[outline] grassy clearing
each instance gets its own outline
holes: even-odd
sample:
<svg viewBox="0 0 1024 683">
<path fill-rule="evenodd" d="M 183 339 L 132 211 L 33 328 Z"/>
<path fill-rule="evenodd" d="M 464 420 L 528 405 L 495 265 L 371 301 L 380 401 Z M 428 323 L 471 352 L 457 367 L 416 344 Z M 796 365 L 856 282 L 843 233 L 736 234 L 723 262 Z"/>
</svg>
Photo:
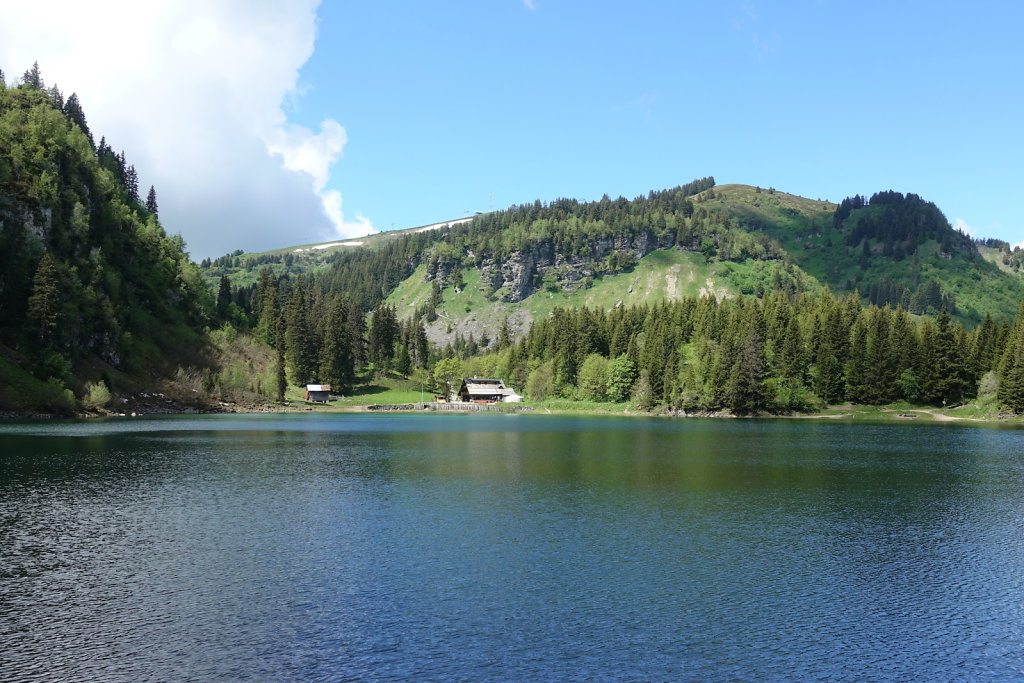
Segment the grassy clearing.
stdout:
<svg viewBox="0 0 1024 683">
<path fill-rule="evenodd" d="M 401 282 L 387 298 L 386 303 L 394 306 L 400 319 L 412 316 L 417 308 L 429 300 L 432 290 L 432 283 L 425 281 L 427 270 L 426 264 L 421 264 L 414 271 L 411 276 Z"/>
<path fill-rule="evenodd" d="M 617 305 L 648 303 L 702 295 L 712 292 L 719 297 L 736 295 L 736 289 L 717 276 L 716 268 L 722 264 L 707 264 L 701 254 L 674 249 L 654 251 L 642 258 L 631 272 L 596 278 L 591 288 L 552 292 L 542 290 L 536 292 L 519 304 L 534 319 L 548 315 L 555 308 L 589 307 L 610 310 Z"/>
</svg>

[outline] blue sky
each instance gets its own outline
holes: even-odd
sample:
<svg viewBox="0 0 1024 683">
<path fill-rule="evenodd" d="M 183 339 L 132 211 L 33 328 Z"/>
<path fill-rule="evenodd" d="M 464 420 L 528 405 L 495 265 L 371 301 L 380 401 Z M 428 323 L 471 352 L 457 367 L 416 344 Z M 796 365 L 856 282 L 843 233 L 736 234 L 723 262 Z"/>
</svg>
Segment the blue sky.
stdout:
<svg viewBox="0 0 1024 683">
<path fill-rule="evenodd" d="M 92 3 L 39 0 L 9 6 L 0 25 L 0 64 L 10 82 L 37 59 L 47 82 L 78 93 L 91 126 L 136 165 L 143 188 L 156 185 L 165 228 L 184 236 L 194 257 L 216 256 L 237 249 L 254 251 L 425 224 L 539 199 L 634 196 L 712 174 L 719 183 L 746 183 L 829 200 L 890 189 L 922 195 L 975 235 L 1024 242 L 1024 226 L 1015 199 L 1024 183 L 1021 130 L 1024 8 L 1014 2 L 754 2 L 483 0 L 350 2 L 346 0 L 98 0 Z M 131 26 L 114 40 L 94 39 L 112 25 Z"/>
<path fill-rule="evenodd" d="M 719 183 L 749 183 L 837 201 L 847 195 L 887 189 L 916 193 L 939 204 L 951 222 L 961 219 L 978 235 L 1024 240 L 1016 199 L 1022 180 L 1021 108 L 1024 43 L 1019 37 L 1022 15 L 1018 4 L 778 2 L 586 2 L 501 0 L 430 3 L 392 2 L 357 3 L 328 1 L 319 7 L 319 34 L 313 56 L 301 71 L 308 91 L 297 100 L 289 116 L 311 124 L 328 114 L 344 125 L 349 141 L 330 181 L 344 194 L 346 209 L 367 215 L 378 228 L 407 227 L 538 198 L 631 196 L 713 174 Z"/>
</svg>

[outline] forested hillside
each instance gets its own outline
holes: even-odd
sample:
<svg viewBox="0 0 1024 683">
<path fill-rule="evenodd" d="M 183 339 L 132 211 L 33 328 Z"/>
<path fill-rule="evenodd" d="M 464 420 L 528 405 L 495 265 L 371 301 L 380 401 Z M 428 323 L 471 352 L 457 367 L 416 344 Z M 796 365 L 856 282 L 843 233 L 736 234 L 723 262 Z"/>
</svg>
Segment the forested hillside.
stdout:
<svg viewBox="0 0 1024 683">
<path fill-rule="evenodd" d="M 102 138 L 96 142 L 78 98 L 45 85 L 36 66 L 14 87 L 0 81 L 0 408 L 42 407 L 57 411 L 108 401 L 114 385 L 182 374 L 210 400 L 236 386 L 257 395 L 285 397 L 289 386 L 328 382 L 347 394 L 375 375 L 418 376 L 442 393 L 459 374 L 500 375 L 534 398 L 633 402 L 646 409 L 749 413 L 801 411 L 839 402 L 957 404 L 974 398 L 1024 412 L 1024 322 L 1019 251 L 1004 243 L 977 243 L 952 229 L 938 207 L 912 194 L 882 192 L 833 204 L 746 185 L 716 186 L 713 177 L 635 198 L 539 201 L 447 224 L 388 235 L 308 258 L 294 258 L 295 249 L 259 255 L 233 253 L 204 264 L 206 277 L 188 258 L 182 240 L 163 231 L 154 188 L 141 199 L 137 171 Z M 211 347 L 240 349 L 231 364 L 210 362 Z"/>
<path fill-rule="evenodd" d="M 152 187 L 142 200 L 137 173 L 122 152 L 116 154 L 103 137 L 96 143 L 76 94 L 66 97 L 55 87 L 47 88 L 36 65 L 25 74 L 17 87 L 10 87 L 0 77 L 0 376 L 0 407 L 37 406 L 69 411 L 74 403 L 69 391 L 84 397 L 88 380 L 95 391 L 108 372 L 147 373 L 173 369 L 175 364 L 203 352 L 202 329 L 212 300 L 197 266 L 189 261 L 180 237 L 167 235 L 159 223 L 156 193 Z"/>
<path fill-rule="evenodd" d="M 984 258 L 973 240 L 953 229 L 936 205 L 912 194 L 884 191 L 867 198 L 856 196 L 844 199 L 833 211 L 817 210 L 815 203 L 772 191 L 760 191 L 744 186 L 731 185 L 717 188 L 696 198 L 710 209 L 733 214 L 744 229 L 767 234 L 779 242 L 793 263 L 839 294 L 857 290 L 870 304 L 898 306 L 912 313 L 935 315 L 943 308 L 970 327 L 980 323 L 987 314 L 999 319 L 1012 316 L 1024 292 L 1024 279 Z M 1008 265 L 1015 262 L 1009 245 L 1002 243 L 1001 259 Z"/>
<path fill-rule="evenodd" d="M 480 333 L 498 320 L 518 312 L 523 321 L 551 312 L 550 298 L 563 305 L 653 301 L 689 294 L 683 289 L 619 287 L 614 277 L 640 269 L 677 268 L 662 273 L 668 283 L 681 279 L 699 283 L 696 288 L 731 296 L 784 290 L 813 292 L 823 284 L 839 295 L 858 291 L 865 303 L 898 306 L 911 313 L 936 315 L 942 308 L 971 328 L 988 316 L 999 319 L 1012 317 L 1024 292 L 1024 281 L 1014 270 L 1019 252 L 997 245 L 985 248 L 998 256 L 982 257 L 978 244 L 952 228 L 937 206 L 912 194 L 878 192 L 869 199 L 856 196 L 837 205 L 768 189 L 739 185 L 716 186 L 710 177 L 631 200 L 623 198 L 587 202 L 565 199 L 514 206 L 448 229 L 410 233 L 365 248 L 351 247 L 305 263 L 287 251 L 270 256 L 235 253 L 214 261 L 207 273 L 230 275 L 241 304 L 251 295 L 257 272 L 272 259 L 277 273 L 304 273 L 326 291 L 346 293 L 367 311 L 386 300 L 397 307 L 401 318 L 426 316 L 430 337 L 440 343 L 451 342 L 456 334 Z M 697 256 L 681 264 L 678 257 L 650 259 L 650 255 L 667 250 Z"/>
<path fill-rule="evenodd" d="M 555 397 L 592 401 L 634 401 L 643 408 L 745 414 L 810 410 L 838 403 L 959 405 L 977 397 L 985 404 L 1024 408 L 1017 384 L 1024 388 L 1022 317 L 985 315 L 977 325 L 966 326 L 951 314 L 958 304 L 953 289 L 923 278 L 914 291 L 905 286 L 896 301 L 864 302 L 853 280 L 850 293 L 838 297 L 793 263 L 779 240 L 817 239 L 829 229 L 843 250 L 873 245 L 856 265 L 895 261 L 915 253 L 937 243 L 946 262 L 957 257 L 977 267 L 976 278 L 992 274 L 973 242 L 951 229 L 934 206 L 893 192 L 834 205 L 739 185 L 718 189 L 707 179 L 632 201 L 603 199 L 589 205 L 567 200 L 514 207 L 447 230 L 406 236 L 377 249 L 347 252 L 327 271 L 294 280 L 263 272 L 253 292 L 234 290 L 225 276 L 220 283 L 223 297 L 246 303 L 266 341 L 276 345 L 291 383 L 328 379 L 347 389 L 360 366 L 402 374 L 431 370 L 430 382 L 441 393 L 460 375 L 501 376 L 536 400 Z M 473 318 L 477 306 L 505 312 L 466 334 L 453 312 Z M 672 280 L 684 267 L 709 277 L 702 283 L 653 289 L 649 283 Z M 755 195 L 742 213 L 734 207 L 738 191 Z M 429 329 L 448 325 L 450 335 L 433 345 Z M 351 350 L 336 364 L 338 329 Z M 604 290 L 620 295 L 592 304 L 593 293 Z M 364 339 L 360 311 L 372 308 Z M 412 273 L 385 297 L 403 273 Z M 710 274 L 729 287 L 714 288 Z"/>
</svg>

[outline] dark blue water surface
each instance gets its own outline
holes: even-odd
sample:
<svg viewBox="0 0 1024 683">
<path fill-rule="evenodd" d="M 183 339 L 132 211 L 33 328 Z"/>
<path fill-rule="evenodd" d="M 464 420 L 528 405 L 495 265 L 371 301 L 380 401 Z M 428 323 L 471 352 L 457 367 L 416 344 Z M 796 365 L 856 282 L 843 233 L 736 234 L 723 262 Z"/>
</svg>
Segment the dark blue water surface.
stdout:
<svg viewBox="0 0 1024 683">
<path fill-rule="evenodd" d="M 1020 680 L 1024 674 L 1024 431 L 937 425 L 855 425 L 805 421 L 673 420 L 494 415 L 302 415 L 189 417 L 0 425 L 0 678 L 18 680 L 612 680 Z"/>
</svg>

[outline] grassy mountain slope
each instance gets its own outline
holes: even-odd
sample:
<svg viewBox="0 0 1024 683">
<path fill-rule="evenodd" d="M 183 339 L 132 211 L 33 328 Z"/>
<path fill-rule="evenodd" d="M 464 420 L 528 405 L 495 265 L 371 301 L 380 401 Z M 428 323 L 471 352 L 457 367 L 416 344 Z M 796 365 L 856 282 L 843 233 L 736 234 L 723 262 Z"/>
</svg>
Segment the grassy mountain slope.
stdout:
<svg viewBox="0 0 1024 683">
<path fill-rule="evenodd" d="M 477 270 L 464 273 L 464 286 L 457 291 L 453 288 L 442 289 L 442 304 L 436 309 L 437 319 L 426 325 L 428 339 L 437 344 L 450 343 L 456 334 L 479 341 L 493 334 L 507 317 L 513 331 L 525 332 L 533 321 L 549 315 L 556 308 L 588 307 L 609 310 L 618 306 L 677 300 L 681 298 L 712 295 L 719 299 L 730 298 L 743 294 L 753 294 L 770 288 L 778 265 L 750 260 L 742 262 L 708 262 L 703 254 L 675 249 L 655 250 L 642 258 L 631 271 L 595 278 L 586 286 L 545 288 L 518 302 L 503 302 L 490 295 Z M 411 317 L 430 301 L 433 286 L 426 278 L 426 266 L 421 266 L 393 291 L 386 301 L 395 306 L 399 318 Z M 817 289 L 817 283 L 807 277 L 807 290 Z"/>
<path fill-rule="evenodd" d="M 250 286 L 260 269 L 268 266 L 275 275 L 303 273 L 316 279 L 322 289 L 350 294 L 367 310 L 384 301 L 394 305 L 401 319 L 427 315 L 429 337 L 438 344 L 452 341 L 456 335 L 487 338 L 508 318 L 519 331 L 557 306 L 592 306 L 609 309 L 619 304 L 650 302 L 715 291 L 716 296 L 761 295 L 775 290 L 814 291 L 824 285 L 840 295 L 856 290 L 870 303 L 898 305 L 915 313 L 936 314 L 944 305 L 966 325 L 978 323 L 987 313 L 997 319 L 1012 317 L 1024 292 L 1024 280 L 1003 262 L 999 251 L 981 247 L 952 229 L 939 209 L 915 196 L 880 192 L 868 204 L 834 203 L 746 185 L 715 186 L 711 178 L 630 200 L 605 198 L 587 203 L 561 199 L 518 206 L 449 225 L 438 224 L 344 242 L 283 249 L 261 254 L 233 254 L 209 264 L 205 274 L 212 279 L 226 273 L 236 286 Z"/>
<path fill-rule="evenodd" d="M 851 239 L 864 223 L 881 223 L 883 213 L 888 207 L 883 204 L 857 208 L 839 225 L 832 219 L 837 205 L 739 185 L 725 185 L 703 193 L 695 198 L 695 203 L 733 215 L 745 229 L 764 232 L 779 242 L 796 264 L 837 293 L 847 293 L 856 288 L 872 303 L 898 305 L 914 310 L 913 297 L 924 283 L 937 282 L 941 290 L 939 305 L 922 305 L 920 312 L 936 313 L 945 298 L 955 306 L 955 316 L 967 324 L 977 324 L 988 314 L 997 319 L 1012 317 L 1024 293 L 1024 280 L 1011 269 L 998 263 L 998 250 L 978 246 L 952 228 L 935 206 L 921 201 L 902 221 L 908 223 L 936 222 L 935 228 L 918 241 L 909 235 L 873 233 L 855 241 Z"/>
</svg>

